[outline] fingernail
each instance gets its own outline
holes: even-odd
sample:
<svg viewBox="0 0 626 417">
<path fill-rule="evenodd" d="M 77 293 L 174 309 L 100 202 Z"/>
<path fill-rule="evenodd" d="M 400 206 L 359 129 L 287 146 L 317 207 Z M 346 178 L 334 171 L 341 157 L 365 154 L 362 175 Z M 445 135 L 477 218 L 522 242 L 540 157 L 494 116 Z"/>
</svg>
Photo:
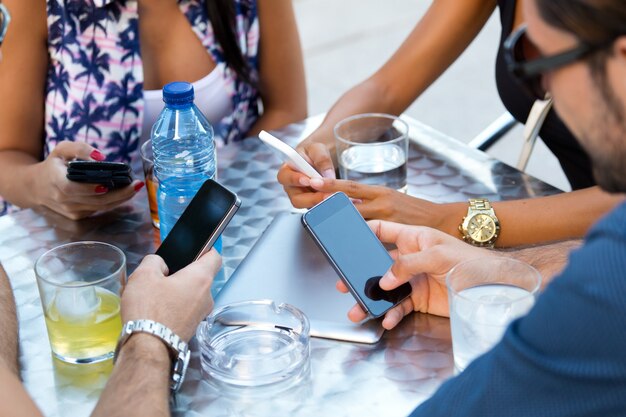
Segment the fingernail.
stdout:
<svg viewBox="0 0 626 417">
<path fill-rule="evenodd" d="M 363 201 L 360 199 L 351 198 L 352 203 L 355 204 L 361 204 Z"/>
<path fill-rule="evenodd" d="M 334 179 L 336 178 L 335 171 L 332 169 L 326 169 L 328 170 L 324 170 L 322 174 L 323 177 L 328 178 Z"/>
<path fill-rule="evenodd" d="M 310 179 L 310 185 L 311 187 L 318 188 L 323 187 L 324 183 L 324 182 L 322 179 L 318 178 L 314 178 Z"/>
<path fill-rule="evenodd" d="M 134 187 L 135 192 L 137 192 L 143 188 L 145 184 L 144 182 L 141 182 L 137 183 Z"/>
<path fill-rule="evenodd" d="M 391 286 L 395 281 L 395 279 L 390 272 L 386 272 L 382 277 L 379 282 L 379 286 L 383 289 L 389 289 Z"/>
<path fill-rule="evenodd" d="M 101 153 L 101 152 L 97 150 L 93 150 L 90 154 L 90 157 L 95 160 L 98 161 L 102 161 L 106 159 L 105 155 Z"/>
<path fill-rule="evenodd" d="M 302 186 L 309 187 L 310 185 L 310 179 L 306 177 L 300 177 L 299 182 Z"/>
<path fill-rule="evenodd" d="M 98 185 L 95 189 L 95 193 L 99 194 L 103 194 L 109 191 L 107 187 L 102 185 Z"/>
</svg>

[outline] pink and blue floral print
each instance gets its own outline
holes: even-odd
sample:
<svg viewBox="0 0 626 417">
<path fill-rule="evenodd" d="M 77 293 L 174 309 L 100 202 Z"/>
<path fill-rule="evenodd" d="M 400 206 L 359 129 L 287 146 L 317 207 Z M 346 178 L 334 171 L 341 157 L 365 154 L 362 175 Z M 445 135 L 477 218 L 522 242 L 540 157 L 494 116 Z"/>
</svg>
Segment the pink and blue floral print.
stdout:
<svg viewBox="0 0 626 417">
<path fill-rule="evenodd" d="M 44 151 L 42 157 L 46 157 L 58 142 L 65 140 L 86 142 L 103 151 L 111 161 L 137 162 L 143 118 L 143 71 L 140 51 L 137 0 L 48 0 L 48 44 L 49 62 L 45 95 L 45 124 Z M 234 111 L 214 126 L 216 135 L 225 142 L 241 140 L 243 135 L 260 116 L 259 93 L 253 86 L 241 80 L 233 70 L 225 67 L 225 84 L 232 101 Z M 236 31 L 239 45 L 251 69 L 251 78 L 258 81 L 258 56 L 259 26 L 255 0 L 234 0 L 236 14 Z M 178 0 L 179 7 L 210 55 L 217 64 L 224 63 L 222 50 L 215 40 L 206 9 L 206 0 Z M 0 197 L 0 215 L 16 210 Z"/>
</svg>

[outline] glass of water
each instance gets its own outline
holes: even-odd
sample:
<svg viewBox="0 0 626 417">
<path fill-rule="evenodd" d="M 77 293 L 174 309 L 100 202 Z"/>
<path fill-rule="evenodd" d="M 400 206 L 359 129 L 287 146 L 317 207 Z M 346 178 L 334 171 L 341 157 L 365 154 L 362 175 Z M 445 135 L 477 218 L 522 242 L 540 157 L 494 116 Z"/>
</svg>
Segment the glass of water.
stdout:
<svg viewBox="0 0 626 417">
<path fill-rule="evenodd" d="M 508 258 L 493 257 L 472 260 L 460 263 L 447 273 L 446 281 L 448 293 L 455 372 L 460 373 L 476 358 L 489 350 L 499 342 L 510 322 L 526 314 L 533 306 L 541 284 L 541 277 L 538 271 L 528 264 Z"/>
<path fill-rule="evenodd" d="M 76 364 L 86 364 L 99 362 L 112 358 L 122 326 L 120 312 L 120 283 L 126 281 L 126 259 L 124 253 L 116 247 L 106 243 L 86 241 L 66 244 L 55 248 L 45 253 L 36 261 L 35 270 L 39 291 L 53 356 L 64 362 Z"/>
<path fill-rule="evenodd" d="M 386 114 L 370 113 L 351 116 L 341 121 L 335 126 L 334 131 L 340 175 L 342 179 L 351 180 L 366 184 L 384 186 L 406 193 L 407 187 L 408 124 L 396 116 Z"/>
</svg>

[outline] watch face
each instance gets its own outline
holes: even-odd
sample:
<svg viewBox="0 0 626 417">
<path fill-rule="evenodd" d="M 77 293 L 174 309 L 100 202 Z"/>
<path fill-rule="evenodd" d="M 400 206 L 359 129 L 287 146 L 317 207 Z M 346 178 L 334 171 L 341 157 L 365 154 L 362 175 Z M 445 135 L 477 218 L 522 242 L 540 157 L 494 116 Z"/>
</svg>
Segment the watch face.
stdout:
<svg viewBox="0 0 626 417">
<path fill-rule="evenodd" d="M 490 241 L 496 233 L 496 225 L 493 219 L 489 216 L 485 214 L 477 214 L 470 219 L 467 228 L 469 236 L 476 242 L 483 243 Z"/>
</svg>

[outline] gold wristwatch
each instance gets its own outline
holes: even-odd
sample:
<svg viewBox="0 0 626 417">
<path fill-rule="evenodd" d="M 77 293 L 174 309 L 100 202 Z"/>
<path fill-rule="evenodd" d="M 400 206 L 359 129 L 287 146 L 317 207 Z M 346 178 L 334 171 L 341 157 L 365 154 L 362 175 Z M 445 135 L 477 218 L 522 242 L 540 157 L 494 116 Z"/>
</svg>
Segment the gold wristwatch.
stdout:
<svg viewBox="0 0 626 417">
<path fill-rule="evenodd" d="M 461 233 L 464 241 L 476 246 L 487 247 L 494 247 L 496 241 L 500 232 L 500 223 L 488 199 L 469 199 L 469 206 L 467 214 L 463 219 L 458 229 Z"/>
</svg>

